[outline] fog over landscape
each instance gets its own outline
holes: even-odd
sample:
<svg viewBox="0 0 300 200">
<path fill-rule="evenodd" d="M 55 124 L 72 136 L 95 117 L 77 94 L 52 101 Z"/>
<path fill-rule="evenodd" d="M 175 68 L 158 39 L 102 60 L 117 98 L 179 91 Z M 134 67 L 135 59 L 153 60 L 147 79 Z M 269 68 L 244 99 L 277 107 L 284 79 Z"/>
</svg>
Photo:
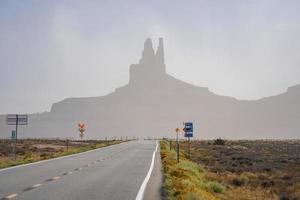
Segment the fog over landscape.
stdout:
<svg viewBox="0 0 300 200">
<path fill-rule="evenodd" d="M 166 42 L 165 49 L 166 71 L 171 75 L 179 79 L 200 87 L 207 87 L 213 92 L 217 94 L 234 97 L 238 99 L 257 99 L 279 94 L 286 91 L 288 87 L 300 83 L 300 62 L 299 58 L 300 44 L 299 37 L 300 6 L 298 1 L 267 0 L 241 1 L 232 0 L 228 1 L 188 1 L 188 3 L 180 1 L 87 1 L 29 1 L 0 1 L 0 90 L 1 94 L 0 103 L 0 113 L 32 113 L 50 111 L 52 103 L 71 97 L 101 96 L 113 92 L 115 88 L 125 85 L 129 80 L 129 65 L 136 62 L 142 49 L 142 44 L 147 37 L 153 38 L 154 48 L 158 46 L 157 39 L 162 36 Z"/>
<path fill-rule="evenodd" d="M 79 122 L 87 123 L 88 131 L 87 138 L 100 138 L 122 136 L 153 138 L 172 137 L 171 132 L 184 121 L 191 121 L 195 123 L 195 138 L 213 138 L 218 137 L 234 139 L 263 139 L 267 138 L 280 139 L 298 138 L 300 127 L 299 121 L 300 117 L 300 85 L 295 85 L 282 94 L 258 100 L 247 101 L 218 95 L 203 87 L 198 87 L 175 78 L 166 73 L 163 38 L 159 38 L 159 44 L 156 51 L 153 47 L 152 41 L 149 37 L 145 42 L 141 58 L 138 63 L 130 65 L 130 73 L 129 83 L 106 96 L 94 97 L 69 98 L 53 104 L 50 111 L 39 114 L 33 114 L 29 116 L 29 125 L 22 129 L 22 137 L 73 137 L 77 129 L 75 125 Z M 6 115 L 0 115 L 0 130 L 3 138 L 11 130 L 5 123 Z"/>
<path fill-rule="evenodd" d="M 300 0 L 294 0 L 122 0 L 0 0 L 0 199 L 23 200 L 41 199 L 49 200 L 206 200 L 300 200 Z"/>
<path fill-rule="evenodd" d="M 88 124 L 89 138 L 102 138 L 106 136 L 141 136 L 166 137 L 183 121 L 195 121 L 196 137 L 207 138 L 219 137 L 240 139 L 245 138 L 299 138 L 300 100 L 300 43 L 299 39 L 300 5 L 297 1 L 291 1 L 287 4 L 282 1 L 191 1 L 187 4 L 179 1 L 129 2 L 103 1 L 74 2 L 66 1 L 33 1 L 30 5 L 21 1 L 1 1 L 0 11 L 0 65 L 1 69 L 0 80 L 0 114 L 0 129 L 2 138 L 10 134 L 11 128 L 5 124 L 5 113 L 22 113 L 29 114 L 29 125 L 22 128 L 22 137 L 74 137 L 77 122 L 84 122 Z"/>
</svg>

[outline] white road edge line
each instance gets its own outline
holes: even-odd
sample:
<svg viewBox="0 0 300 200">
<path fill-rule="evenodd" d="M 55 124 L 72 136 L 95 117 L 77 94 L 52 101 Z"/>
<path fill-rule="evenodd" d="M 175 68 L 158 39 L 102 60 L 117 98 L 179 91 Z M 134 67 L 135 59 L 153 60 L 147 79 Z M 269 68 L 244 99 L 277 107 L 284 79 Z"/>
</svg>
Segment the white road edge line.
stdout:
<svg viewBox="0 0 300 200">
<path fill-rule="evenodd" d="M 128 143 L 126 142 L 122 142 L 122 143 L 111 145 L 87 151 L 79 153 L 71 154 L 72 155 L 63 156 L 59 157 L 46 160 L 43 160 L 39 161 L 26 164 L 23 164 L 15 166 L 2 169 L 0 169 L 0 172 L 5 171 L 12 169 L 23 167 L 27 166 L 34 165 L 46 162 L 54 161 L 55 160 L 59 160 L 64 158 L 73 157 L 84 154 L 100 150 L 102 149 L 111 148 L 116 145 L 122 145 Z"/>
<path fill-rule="evenodd" d="M 152 157 L 152 161 L 148 172 L 141 186 L 140 187 L 140 188 L 136 197 L 136 200 L 142 200 L 143 198 L 146 187 L 149 180 L 154 167 L 155 156 L 157 152 L 158 147 L 158 143 L 156 140 L 156 147 L 154 152 L 153 153 Z"/>
</svg>

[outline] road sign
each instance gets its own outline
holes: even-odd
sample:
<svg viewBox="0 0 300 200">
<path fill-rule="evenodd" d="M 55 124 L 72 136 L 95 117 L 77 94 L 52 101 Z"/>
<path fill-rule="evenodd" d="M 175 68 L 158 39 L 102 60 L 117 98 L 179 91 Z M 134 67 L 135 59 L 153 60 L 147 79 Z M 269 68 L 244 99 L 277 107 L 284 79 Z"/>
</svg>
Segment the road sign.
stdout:
<svg viewBox="0 0 300 200">
<path fill-rule="evenodd" d="M 191 122 L 185 122 L 184 125 L 185 126 L 183 130 L 184 130 L 185 134 L 184 133 L 184 137 L 193 137 L 193 123 Z"/>
<path fill-rule="evenodd" d="M 11 139 L 14 140 L 16 139 L 16 131 L 14 129 L 11 134 Z"/>
<path fill-rule="evenodd" d="M 28 116 L 26 115 L 8 114 L 10 115 L 7 115 L 7 121 L 6 119 L 7 125 L 27 125 L 28 123 Z"/>
<path fill-rule="evenodd" d="M 187 132 L 193 132 L 193 123 L 191 122 L 185 122 L 184 126 L 185 124 L 184 131 Z"/>
<path fill-rule="evenodd" d="M 17 141 L 18 135 L 18 125 L 27 125 L 28 123 L 28 116 L 26 115 L 12 114 L 8 114 L 7 117 L 6 121 L 7 125 L 14 125 L 16 126 L 15 131 L 15 138 Z"/>
<path fill-rule="evenodd" d="M 185 132 L 184 137 L 193 137 L 193 133 L 186 133 Z"/>
<path fill-rule="evenodd" d="M 85 130 L 86 132 L 85 125 L 84 123 L 79 123 L 78 125 L 79 129 L 78 129 L 80 133 L 79 135 L 81 139 L 83 138 L 84 134 Z"/>
<path fill-rule="evenodd" d="M 185 127 L 183 128 L 184 132 L 185 132 L 184 137 L 187 137 L 188 139 L 188 158 L 190 158 L 190 138 L 193 137 L 193 123 L 191 122 L 185 122 L 184 125 Z"/>
</svg>

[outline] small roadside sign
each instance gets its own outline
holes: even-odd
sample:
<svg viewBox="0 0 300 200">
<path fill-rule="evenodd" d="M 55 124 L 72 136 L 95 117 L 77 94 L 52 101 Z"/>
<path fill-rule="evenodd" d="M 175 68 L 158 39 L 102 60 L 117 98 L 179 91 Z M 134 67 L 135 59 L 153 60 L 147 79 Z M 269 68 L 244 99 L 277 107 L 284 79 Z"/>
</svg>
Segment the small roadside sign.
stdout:
<svg viewBox="0 0 300 200">
<path fill-rule="evenodd" d="M 190 158 L 190 138 L 193 137 L 193 123 L 191 122 L 185 122 L 184 125 L 184 129 L 183 127 L 184 133 L 185 131 L 184 137 L 187 137 L 188 139 L 188 158 Z"/>
<path fill-rule="evenodd" d="M 11 135 L 11 139 L 14 140 L 16 139 L 16 131 L 14 130 L 12 130 Z"/>
<path fill-rule="evenodd" d="M 79 129 L 78 129 L 80 133 L 79 135 L 82 141 L 84 134 L 85 130 L 86 132 L 85 125 L 84 123 L 79 123 L 78 125 Z"/>
<path fill-rule="evenodd" d="M 192 137 L 193 137 L 193 123 L 191 122 L 185 122 L 184 125 L 185 126 L 183 130 L 184 130 L 185 134 L 184 133 L 184 137 L 189 137 L 187 138 Z"/>
<path fill-rule="evenodd" d="M 28 123 L 28 115 L 20 114 L 8 114 L 6 120 L 7 125 L 14 125 L 15 127 L 15 137 L 16 141 L 18 137 L 18 126 L 21 125 L 27 125 Z"/>
</svg>

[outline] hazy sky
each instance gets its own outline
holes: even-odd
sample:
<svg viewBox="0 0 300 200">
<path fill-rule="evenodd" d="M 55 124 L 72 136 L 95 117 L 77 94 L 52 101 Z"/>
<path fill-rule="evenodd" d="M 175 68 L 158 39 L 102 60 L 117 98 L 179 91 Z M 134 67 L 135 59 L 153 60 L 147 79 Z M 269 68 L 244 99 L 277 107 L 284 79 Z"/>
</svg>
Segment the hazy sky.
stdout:
<svg viewBox="0 0 300 200">
<path fill-rule="evenodd" d="M 144 40 L 151 36 L 156 47 L 158 37 L 164 37 L 167 72 L 181 80 L 205 87 L 218 94 L 235 97 L 239 99 L 255 99 L 284 92 L 288 87 L 300 83 L 300 0 L 208 0 L 182 1 L 168 0 L 146 1 L 138 0 L 134 1 L 94 0 L 25 0 L 0 0 L 0 113 L 28 113 L 49 111 L 52 103 L 68 97 L 99 96 L 109 93 L 128 82 L 130 64 L 137 63 L 140 58 Z"/>
</svg>

